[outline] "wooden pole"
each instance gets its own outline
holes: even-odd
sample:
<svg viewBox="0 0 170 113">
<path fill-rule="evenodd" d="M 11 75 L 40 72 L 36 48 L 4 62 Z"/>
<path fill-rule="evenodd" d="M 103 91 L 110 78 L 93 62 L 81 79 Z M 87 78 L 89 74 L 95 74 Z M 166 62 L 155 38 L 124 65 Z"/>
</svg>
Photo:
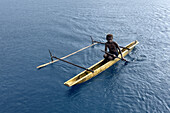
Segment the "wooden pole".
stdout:
<svg viewBox="0 0 170 113">
<path fill-rule="evenodd" d="M 97 44 L 98 43 L 94 43 L 90 45 L 83 48 L 72 53 L 68 55 L 61 58 L 60 59 L 64 59 L 79 52 L 88 48 Z M 57 60 L 51 61 L 47 63 L 43 64 L 39 66 L 36 67 L 39 69 L 48 65 L 56 62 L 60 60 L 58 59 Z"/>
<path fill-rule="evenodd" d="M 65 60 L 59 58 L 55 56 L 52 56 L 52 58 L 55 58 L 62 61 L 75 66 L 86 70 L 89 71 L 94 72 L 94 71 L 86 68 L 78 65 Z"/>
</svg>

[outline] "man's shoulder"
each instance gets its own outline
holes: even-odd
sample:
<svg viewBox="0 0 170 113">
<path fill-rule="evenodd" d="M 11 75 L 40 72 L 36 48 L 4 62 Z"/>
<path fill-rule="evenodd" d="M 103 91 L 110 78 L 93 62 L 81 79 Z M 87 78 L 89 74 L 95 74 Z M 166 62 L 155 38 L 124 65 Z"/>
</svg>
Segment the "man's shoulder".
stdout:
<svg viewBox="0 0 170 113">
<path fill-rule="evenodd" d="M 117 42 L 113 41 L 114 44 L 118 47 L 118 46 Z"/>
<path fill-rule="evenodd" d="M 110 43 L 106 42 L 105 45 L 108 45 Z"/>
<path fill-rule="evenodd" d="M 108 42 L 104 43 L 106 44 L 114 44 L 119 45 L 114 41 L 110 43 Z"/>
<path fill-rule="evenodd" d="M 114 41 L 112 42 L 117 44 L 117 42 Z"/>
</svg>

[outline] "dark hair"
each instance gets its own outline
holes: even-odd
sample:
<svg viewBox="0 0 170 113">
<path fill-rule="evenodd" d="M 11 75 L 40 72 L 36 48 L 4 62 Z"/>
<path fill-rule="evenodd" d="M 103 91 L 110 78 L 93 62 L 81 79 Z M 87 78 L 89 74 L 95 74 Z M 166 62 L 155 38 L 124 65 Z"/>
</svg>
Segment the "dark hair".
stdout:
<svg viewBox="0 0 170 113">
<path fill-rule="evenodd" d="M 107 40 L 112 40 L 113 39 L 113 35 L 111 34 L 107 34 L 106 39 Z"/>
</svg>

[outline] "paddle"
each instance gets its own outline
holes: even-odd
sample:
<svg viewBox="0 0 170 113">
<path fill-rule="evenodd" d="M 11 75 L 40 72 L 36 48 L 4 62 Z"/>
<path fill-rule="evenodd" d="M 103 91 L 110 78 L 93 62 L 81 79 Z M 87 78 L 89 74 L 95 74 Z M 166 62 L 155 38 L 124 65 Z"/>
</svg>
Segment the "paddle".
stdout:
<svg viewBox="0 0 170 113">
<path fill-rule="evenodd" d="M 93 40 L 92 36 L 90 36 L 92 41 L 92 43 L 106 44 L 103 42 L 101 42 Z M 125 49 L 130 50 L 129 48 L 121 46 L 118 47 Z"/>
<path fill-rule="evenodd" d="M 107 52 L 103 50 L 100 50 L 103 52 L 114 57 L 127 62 L 130 62 L 125 59 L 120 58 L 113 54 Z"/>
<path fill-rule="evenodd" d="M 50 55 L 53 62 L 53 58 L 55 58 L 59 60 L 67 63 L 75 66 L 86 70 L 91 72 L 94 73 L 94 71 L 90 69 L 88 69 L 84 67 L 78 65 L 70 62 L 62 59 L 55 56 L 52 56 L 50 49 L 49 51 Z"/>
</svg>

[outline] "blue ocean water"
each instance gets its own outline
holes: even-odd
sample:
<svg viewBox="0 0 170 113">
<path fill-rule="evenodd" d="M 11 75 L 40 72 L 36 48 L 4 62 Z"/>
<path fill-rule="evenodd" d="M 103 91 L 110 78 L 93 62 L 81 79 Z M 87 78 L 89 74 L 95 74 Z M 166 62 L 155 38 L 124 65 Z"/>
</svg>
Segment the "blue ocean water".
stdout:
<svg viewBox="0 0 170 113">
<path fill-rule="evenodd" d="M 164 113 L 170 112 L 170 50 L 170 1 L 166 0 L 140 0 L 136 1 L 130 0 L 69 0 L 0 0 L 0 113 L 127 113 L 131 112 Z M 120 61 L 94 78 L 82 84 L 70 88 L 66 87 L 63 83 L 83 70 L 61 61 L 38 70 L 35 68 L 39 65 L 50 61 L 48 50 L 49 48 L 55 56 L 61 57 L 66 55 L 91 44 L 90 36 L 93 36 L 95 40 L 104 42 L 107 33 L 113 33 L 115 41 L 124 46 L 135 40 L 140 42 L 132 52 L 125 58 L 131 62 L 124 66 L 124 61 Z M 102 59 L 103 53 L 99 50 L 104 49 L 104 45 L 96 45 L 65 59 L 69 61 L 85 67 L 89 67 Z"/>
</svg>

